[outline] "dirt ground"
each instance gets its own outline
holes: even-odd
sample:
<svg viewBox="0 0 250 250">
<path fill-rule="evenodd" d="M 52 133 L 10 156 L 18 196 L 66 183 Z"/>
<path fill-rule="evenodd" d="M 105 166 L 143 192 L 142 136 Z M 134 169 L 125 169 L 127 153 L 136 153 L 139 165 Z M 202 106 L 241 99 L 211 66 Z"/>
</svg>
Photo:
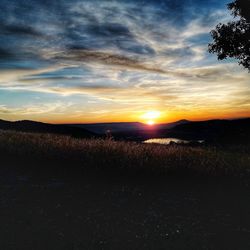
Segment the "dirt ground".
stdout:
<svg viewBox="0 0 250 250">
<path fill-rule="evenodd" d="M 117 250 L 122 249 L 135 250 L 150 249 L 154 250 L 163 249 L 228 249 L 250 249 L 250 180 L 246 179 L 218 178 L 196 178 L 171 176 L 159 178 L 132 178 L 108 177 L 103 175 L 80 173 L 67 174 L 67 172 L 53 171 L 36 171 L 34 166 L 32 171 L 11 165 L 6 164 L 0 167 L 0 249 L 7 250 L 17 250 L 21 249 L 44 250 L 108 249 Z"/>
</svg>

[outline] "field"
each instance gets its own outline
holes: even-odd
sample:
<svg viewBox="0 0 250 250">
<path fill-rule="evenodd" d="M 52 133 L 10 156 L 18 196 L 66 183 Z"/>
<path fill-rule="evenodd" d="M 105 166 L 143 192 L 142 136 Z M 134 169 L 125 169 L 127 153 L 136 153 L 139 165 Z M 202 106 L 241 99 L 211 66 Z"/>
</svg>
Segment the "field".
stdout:
<svg viewBox="0 0 250 250">
<path fill-rule="evenodd" d="M 20 162 L 39 162 L 52 163 L 62 165 L 70 164 L 76 167 L 89 170 L 96 169 L 107 172 L 113 171 L 139 175 L 148 173 L 153 174 L 159 174 L 176 173 L 180 175 L 191 173 L 205 175 L 238 175 L 247 174 L 250 169 L 250 147 L 245 145 L 243 146 L 233 146 L 224 148 L 214 147 L 197 147 L 173 145 L 166 146 L 162 145 L 151 145 L 139 143 L 115 141 L 111 139 L 77 139 L 67 136 L 60 136 L 48 134 L 40 134 L 24 133 L 9 131 L 0 131 L 0 151 L 7 160 L 14 159 Z"/>
<path fill-rule="evenodd" d="M 249 171 L 250 167 L 249 146 L 237 145 L 224 148 L 212 147 L 202 147 L 149 145 L 130 142 L 119 142 L 108 139 L 77 139 L 65 136 L 0 131 L 0 153 L 1 157 L 0 180 L 0 249 L 10 250 L 29 249 L 66 249 L 141 249 L 246 249 L 250 247 L 250 185 Z"/>
</svg>

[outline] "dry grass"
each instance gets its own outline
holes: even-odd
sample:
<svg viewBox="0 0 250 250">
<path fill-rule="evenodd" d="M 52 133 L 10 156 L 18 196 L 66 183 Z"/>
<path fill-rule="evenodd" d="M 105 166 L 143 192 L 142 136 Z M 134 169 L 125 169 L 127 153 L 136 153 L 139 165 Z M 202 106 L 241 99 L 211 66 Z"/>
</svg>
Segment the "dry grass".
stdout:
<svg viewBox="0 0 250 250">
<path fill-rule="evenodd" d="M 122 170 L 135 173 L 146 172 L 155 173 L 159 174 L 172 172 L 180 174 L 189 173 L 206 174 L 204 175 L 246 174 L 250 169 L 250 165 L 249 148 L 242 147 L 227 149 L 221 149 L 210 147 L 198 147 L 153 145 L 128 142 L 120 142 L 111 140 L 95 139 L 77 139 L 65 136 L 61 136 L 46 134 L 37 134 L 8 131 L 0 131 L 0 154 L 8 160 L 14 158 L 20 162 L 30 160 L 40 162 L 53 162 L 70 165 L 70 167 L 78 166 L 103 169 Z"/>
</svg>

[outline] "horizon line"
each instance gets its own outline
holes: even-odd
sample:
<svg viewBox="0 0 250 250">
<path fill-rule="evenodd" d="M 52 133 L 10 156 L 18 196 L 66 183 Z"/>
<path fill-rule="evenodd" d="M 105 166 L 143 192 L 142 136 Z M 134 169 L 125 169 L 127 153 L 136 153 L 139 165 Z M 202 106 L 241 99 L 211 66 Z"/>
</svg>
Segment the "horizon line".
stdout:
<svg viewBox="0 0 250 250">
<path fill-rule="evenodd" d="M 148 124 L 143 122 L 137 121 L 127 121 L 129 122 L 124 121 L 106 122 L 96 122 L 78 123 L 80 122 L 72 123 L 60 123 L 48 122 L 36 120 L 23 119 L 19 120 L 9 120 L 1 119 L 0 117 L 0 121 L 15 122 L 21 122 L 26 121 L 42 123 L 48 124 L 59 125 L 85 125 L 104 124 L 109 124 L 128 123 L 139 123 L 144 125 L 148 125 Z M 180 121 L 197 122 L 209 121 L 218 120 L 235 120 L 246 119 L 250 119 L 250 115 L 246 117 L 228 118 L 220 118 L 202 119 L 191 119 L 193 120 L 185 119 L 186 118 L 176 120 L 169 122 L 165 122 L 155 123 L 154 126 L 166 124 L 171 123 L 175 123 Z"/>
</svg>

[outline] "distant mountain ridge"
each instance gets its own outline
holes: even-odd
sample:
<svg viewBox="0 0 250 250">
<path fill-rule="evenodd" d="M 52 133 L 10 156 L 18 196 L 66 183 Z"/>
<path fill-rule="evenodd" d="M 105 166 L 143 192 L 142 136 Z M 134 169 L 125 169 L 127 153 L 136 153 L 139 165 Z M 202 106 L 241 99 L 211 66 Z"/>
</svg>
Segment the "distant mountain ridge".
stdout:
<svg viewBox="0 0 250 250">
<path fill-rule="evenodd" d="M 107 123 L 87 124 L 75 124 L 59 125 L 25 120 L 23 121 L 9 122 L 11 121 L 0 120 L 0 130 L 12 130 L 26 132 L 45 133 L 49 133 L 67 135 L 82 138 L 91 138 L 95 137 L 100 138 L 104 138 L 107 131 L 115 138 L 113 139 L 121 140 L 142 141 L 153 138 L 175 138 L 191 140 L 205 140 L 207 143 L 214 144 L 250 143 L 250 118 L 243 118 L 245 119 L 225 120 L 191 121 L 181 120 L 173 123 L 159 124 L 151 126 L 142 123 L 136 122 Z"/>
<path fill-rule="evenodd" d="M 94 133 L 84 129 L 62 125 L 51 124 L 26 120 L 10 122 L 11 121 L 0 120 L 0 129 L 5 130 L 12 130 L 24 132 L 46 133 L 59 134 L 66 135 L 83 138 L 89 138 L 97 136 Z"/>
<path fill-rule="evenodd" d="M 243 119 L 225 120 L 217 120 L 197 121 L 193 121 L 181 120 L 173 123 L 161 124 L 150 126 L 144 124 L 140 124 L 136 129 L 111 130 L 111 133 L 115 139 L 123 140 L 142 141 L 153 138 L 177 138 L 187 140 L 205 140 L 209 144 L 215 144 L 246 143 L 250 143 L 250 118 L 241 118 Z"/>
<path fill-rule="evenodd" d="M 86 129 L 92 132 L 99 134 L 104 134 L 108 131 L 115 134 L 118 133 L 127 132 L 146 131 L 164 129 L 169 129 L 181 124 L 189 123 L 191 121 L 185 120 L 184 119 L 179 121 L 170 123 L 156 124 L 152 126 L 150 126 L 146 124 L 138 122 L 124 122 L 104 123 L 83 124 L 66 124 L 69 126 L 77 127 Z"/>
<path fill-rule="evenodd" d="M 218 142 L 221 143 L 228 143 L 232 142 L 243 143 L 250 143 L 250 118 L 241 118 L 243 119 L 226 120 L 222 120 L 216 119 L 218 120 L 199 121 L 182 124 L 178 125 L 171 130 L 168 134 L 170 136 L 189 139 L 202 139 L 214 143 Z"/>
</svg>

